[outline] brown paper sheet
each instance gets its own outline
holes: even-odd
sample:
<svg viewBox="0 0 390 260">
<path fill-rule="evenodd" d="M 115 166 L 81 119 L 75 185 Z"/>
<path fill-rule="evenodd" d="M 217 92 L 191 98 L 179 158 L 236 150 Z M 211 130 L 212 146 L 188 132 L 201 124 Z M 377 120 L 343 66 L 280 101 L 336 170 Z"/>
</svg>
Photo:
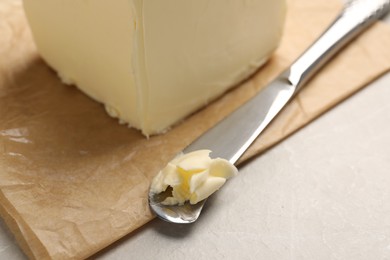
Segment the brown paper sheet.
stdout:
<svg viewBox="0 0 390 260">
<path fill-rule="evenodd" d="M 92 101 L 75 88 L 62 85 L 54 73 L 39 57 L 34 46 L 19 0 L 2 0 L 0 4 L 0 188 L 1 214 L 28 256 L 37 259 L 53 258 L 57 259 L 82 258 L 89 256 L 134 230 L 153 218 L 147 205 L 147 192 L 150 180 L 167 161 L 198 136 L 254 94 L 288 65 L 313 41 L 335 16 L 340 8 L 338 0 L 290 0 L 286 29 L 281 46 L 270 62 L 253 77 L 218 100 L 189 118 L 165 135 L 152 137 L 148 141 L 138 132 L 119 125 L 106 115 L 102 106 Z M 390 30 L 384 24 L 377 24 L 333 60 L 298 96 L 245 155 L 242 160 L 253 157 L 305 125 L 382 74 L 390 69 Z"/>
</svg>

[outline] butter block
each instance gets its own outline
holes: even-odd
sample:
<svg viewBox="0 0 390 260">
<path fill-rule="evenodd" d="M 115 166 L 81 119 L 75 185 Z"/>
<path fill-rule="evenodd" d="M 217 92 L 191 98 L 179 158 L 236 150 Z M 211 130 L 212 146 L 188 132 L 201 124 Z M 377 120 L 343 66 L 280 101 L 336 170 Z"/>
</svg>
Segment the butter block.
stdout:
<svg viewBox="0 0 390 260">
<path fill-rule="evenodd" d="M 133 127 L 139 129 L 146 135 L 162 133 L 174 124 L 219 96 L 229 88 L 246 78 L 263 64 L 277 47 L 281 37 L 285 14 L 285 0 L 251 0 L 247 1 L 205 0 L 165 0 L 161 1 L 145 0 L 24 0 L 25 11 L 39 52 L 49 65 L 57 71 L 65 84 L 73 84 L 95 100 L 104 104 L 108 113 Z"/>
</svg>

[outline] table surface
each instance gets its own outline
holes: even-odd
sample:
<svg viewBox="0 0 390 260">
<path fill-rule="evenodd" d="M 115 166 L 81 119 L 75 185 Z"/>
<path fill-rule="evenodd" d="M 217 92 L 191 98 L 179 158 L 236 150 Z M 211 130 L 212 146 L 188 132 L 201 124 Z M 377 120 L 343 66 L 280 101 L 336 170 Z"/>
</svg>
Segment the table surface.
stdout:
<svg viewBox="0 0 390 260">
<path fill-rule="evenodd" d="M 390 259 L 390 77 L 388 73 L 314 122 L 275 147 L 241 167 L 239 176 L 229 181 L 220 191 L 210 198 L 200 219 L 193 225 L 172 225 L 156 219 L 98 254 L 94 258 L 107 259 L 279 259 Z M 26 259 L 3 222 L 0 219 L 0 259 Z M 384 20 L 390 24 L 390 14 Z"/>
</svg>

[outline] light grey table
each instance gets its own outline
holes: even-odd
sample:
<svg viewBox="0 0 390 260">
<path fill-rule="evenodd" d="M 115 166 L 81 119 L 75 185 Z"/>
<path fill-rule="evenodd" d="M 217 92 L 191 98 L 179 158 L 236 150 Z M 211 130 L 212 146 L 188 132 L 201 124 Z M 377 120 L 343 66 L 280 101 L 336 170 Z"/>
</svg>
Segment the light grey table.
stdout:
<svg viewBox="0 0 390 260">
<path fill-rule="evenodd" d="M 390 259 L 390 74 L 387 74 L 360 92 L 277 146 L 241 168 L 239 176 L 229 181 L 226 186 L 208 201 L 206 209 L 198 222 L 192 225 L 175 226 L 156 219 L 94 257 L 102 259 L 167 259 L 171 260 L 196 259 L 301 259 Z M 26 259 L 2 222 L 0 228 L 0 259 Z M 385 20 L 390 23 L 390 15 Z"/>
</svg>

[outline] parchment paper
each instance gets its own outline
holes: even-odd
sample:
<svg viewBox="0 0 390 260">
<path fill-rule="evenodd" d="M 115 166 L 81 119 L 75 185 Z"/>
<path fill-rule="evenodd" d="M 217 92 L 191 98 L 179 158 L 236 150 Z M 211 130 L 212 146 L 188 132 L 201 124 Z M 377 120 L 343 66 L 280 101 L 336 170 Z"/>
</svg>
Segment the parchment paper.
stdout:
<svg viewBox="0 0 390 260">
<path fill-rule="evenodd" d="M 288 65 L 314 40 L 336 15 L 341 6 L 337 0 L 290 0 L 286 28 L 282 44 L 270 62 L 253 77 L 189 118 L 166 134 L 146 140 L 138 131 L 129 129 L 107 116 L 102 106 L 88 98 L 75 88 L 62 85 L 54 73 L 39 57 L 34 46 L 19 0 L 1 0 L 0 5 L 0 199 L 1 203 L 0 212 L 26 254 L 31 258 L 46 259 L 86 258 L 139 227 L 153 218 L 147 203 L 147 191 L 150 179 L 178 152 L 198 136 L 258 91 Z M 242 162 L 260 153 L 305 125 L 385 72 L 390 69 L 390 30 L 384 24 L 377 24 L 340 54 L 308 85 L 243 157 Z"/>
</svg>

